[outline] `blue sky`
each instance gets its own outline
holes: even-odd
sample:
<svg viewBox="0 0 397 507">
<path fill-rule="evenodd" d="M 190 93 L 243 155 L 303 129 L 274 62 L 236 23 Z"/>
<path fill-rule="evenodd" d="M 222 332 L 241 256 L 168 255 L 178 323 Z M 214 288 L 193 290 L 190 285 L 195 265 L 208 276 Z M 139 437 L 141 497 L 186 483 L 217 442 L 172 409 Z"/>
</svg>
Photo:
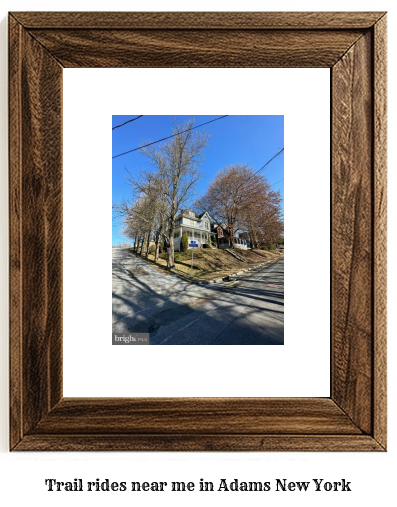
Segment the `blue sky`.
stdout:
<svg viewBox="0 0 397 507">
<path fill-rule="evenodd" d="M 203 177 L 197 185 L 197 197 L 204 194 L 208 186 L 220 170 L 227 166 L 239 163 L 250 165 L 255 171 L 259 169 L 284 146 L 284 116 L 236 116 L 232 115 L 196 129 L 206 131 L 210 136 L 208 147 L 204 150 L 204 162 L 200 167 Z M 195 119 L 195 126 L 213 120 L 223 114 L 209 116 L 205 115 L 185 115 L 181 116 L 153 115 L 144 116 L 134 121 L 112 131 L 112 156 L 128 151 L 147 143 L 172 135 L 174 117 L 180 125 L 190 119 Z M 148 158 L 136 151 L 131 153 L 112 159 L 112 199 L 114 203 L 130 197 L 130 189 L 126 177 L 126 168 L 133 174 L 138 174 L 141 169 L 150 169 Z M 284 151 L 260 172 L 277 191 L 284 197 Z M 112 239 L 114 245 L 126 241 L 121 233 L 124 225 L 119 221 L 113 220 L 113 230 Z M 113 115 L 112 120 L 112 127 L 125 122 L 140 115 Z"/>
</svg>

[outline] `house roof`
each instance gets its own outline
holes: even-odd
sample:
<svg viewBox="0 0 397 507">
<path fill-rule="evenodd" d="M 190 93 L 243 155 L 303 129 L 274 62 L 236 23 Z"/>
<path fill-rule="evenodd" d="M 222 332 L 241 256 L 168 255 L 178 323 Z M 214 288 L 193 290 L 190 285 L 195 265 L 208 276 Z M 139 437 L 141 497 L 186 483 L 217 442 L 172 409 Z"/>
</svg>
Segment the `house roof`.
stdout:
<svg viewBox="0 0 397 507">
<path fill-rule="evenodd" d="M 189 209 L 183 209 L 178 215 L 176 218 L 178 218 L 182 216 L 189 217 L 197 220 L 198 218 L 197 214 L 193 211 Z"/>
<path fill-rule="evenodd" d="M 227 224 L 223 222 L 222 223 L 218 223 L 214 222 L 213 225 L 215 228 L 219 227 L 223 229 L 224 230 L 228 230 Z"/>
<path fill-rule="evenodd" d="M 207 211 L 206 211 L 199 215 L 190 209 L 183 209 L 185 210 L 181 210 L 181 211 L 176 218 L 177 219 L 183 216 L 188 217 L 193 219 L 198 220 L 202 219 L 204 215 L 207 215 L 210 221 L 213 221 L 211 217 Z"/>
<path fill-rule="evenodd" d="M 202 214 L 198 215 L 198 219 L 199 218 L 201 219 L 204 215 L 208 215 L 209 219 L 212 220 L 211 217 L 207 211 L 203 212 Z"/>
</svg>

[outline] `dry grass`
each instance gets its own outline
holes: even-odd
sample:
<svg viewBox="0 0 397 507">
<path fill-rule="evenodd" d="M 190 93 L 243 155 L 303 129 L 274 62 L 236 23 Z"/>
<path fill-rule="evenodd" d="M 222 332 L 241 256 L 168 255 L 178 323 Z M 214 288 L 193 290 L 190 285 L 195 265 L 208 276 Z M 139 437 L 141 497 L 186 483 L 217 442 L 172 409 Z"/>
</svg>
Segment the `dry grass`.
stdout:
<svg viewBox="0 0 397 507">
<path fill-rule="evenodd" d="M 283 255 L 283 252 L 277 251 L 249 250 L 237 250 L 238 255 L 242 257 L 248 262 L 237 259 L 224 250 L 216 249 L 198 249 L 194 251 L 193 268 L 193 278 L 203 280 L 217 278 L 222 278 L 228 275 L 259 264 L 265 261 L 270 261 Z M 191 274 L 192 252 L 190 249 L 187 253 L 176 253 L 175 266 L 175 271 L 180 273 L 190 278 Z M 156 265 L 162 269 L 166 268 L 168 262 L 163 258 L 159 258 L 158 262 L 154 263 L 154 255 L 149 255 L 148 259 L 152 264 Z"/>
</svg>

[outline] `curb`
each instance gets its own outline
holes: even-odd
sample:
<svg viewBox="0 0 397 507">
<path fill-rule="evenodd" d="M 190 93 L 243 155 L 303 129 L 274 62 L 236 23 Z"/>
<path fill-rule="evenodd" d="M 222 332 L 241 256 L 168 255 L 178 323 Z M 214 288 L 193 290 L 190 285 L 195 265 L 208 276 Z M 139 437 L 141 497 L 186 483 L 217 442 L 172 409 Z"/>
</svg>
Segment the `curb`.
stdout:
<svg viewBox="0 0 397 507">
<path fill-rule="evenodd" d="M 255 266 L 241 270 L 235 273 L 229 274 L 222 278 L 217 278 L 209 280 L 193 280 L 173 272 L 175 274 L 181 278 L 192 283 L 195 283 L 199 285 L 204 285 L 216 283 L 220 283 L 223 281 L 230 281 L 230 277 L 239 276 L 256 268 L 261 267 L 265 265 L 271 264 L 279 261 L 281 259 L 273 259 L 265 261 L 260 263 Z"/>
<path fill-rule="evenodd" d="M 230 277 L 237 276 L 241 275 L 254 269 L 258 267 L 262 267 L 262 266 L 274 263 L 279 261 L 281 259 L 270 259 L 272 260 L 265 261 L 260 263 L 255 266 L 241 270 L 239 272 L 228 275 L 225 278 L 212 280 L 208 283 L 213 283 L 217 281 L 217 280 L 222 281 L 230 281 Z"/>
<path fill-rule="evenodd" d="M 279 261 L 281 259 L 281 258 L 273 259 L 262 262 L 256 265 L 225 276 L 226 277 L 218 277 L 213 279 L 207 280 L 195 280 L 187 277 L 173 270 L 172 270 L 167 273 L 174 275 L 187 282 L 196 284 L 197 285 L 207 285 L 216 283 L 220 283 L 223 281 L 230 281 L 230 277 L 239 276 L 256 268 Z M 146 259 L 143 260 L 150 264 Z"/>
<path fill-rule="evenodd" d="M 171 269 L 170 273 L 190 283 L 194 283 L 200 285 L 205 285 L 211 283 L 210 281 L 206 280 L 195 280 L 187 277 L 183 275 L 172 270 Z"/>
</svg>

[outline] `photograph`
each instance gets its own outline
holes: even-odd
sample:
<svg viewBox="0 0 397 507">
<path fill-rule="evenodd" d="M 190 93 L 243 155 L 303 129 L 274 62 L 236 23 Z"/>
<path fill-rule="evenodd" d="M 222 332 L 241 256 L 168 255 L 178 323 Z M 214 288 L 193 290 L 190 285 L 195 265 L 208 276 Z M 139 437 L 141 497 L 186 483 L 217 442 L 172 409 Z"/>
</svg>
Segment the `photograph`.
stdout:
<svg viewBox="0 0 397 507">
<path fill-rule="evenodd" d="M 112 115 L 112 345 L 284 345 L 284 115 L 132 115 Z"/>
</svg>

